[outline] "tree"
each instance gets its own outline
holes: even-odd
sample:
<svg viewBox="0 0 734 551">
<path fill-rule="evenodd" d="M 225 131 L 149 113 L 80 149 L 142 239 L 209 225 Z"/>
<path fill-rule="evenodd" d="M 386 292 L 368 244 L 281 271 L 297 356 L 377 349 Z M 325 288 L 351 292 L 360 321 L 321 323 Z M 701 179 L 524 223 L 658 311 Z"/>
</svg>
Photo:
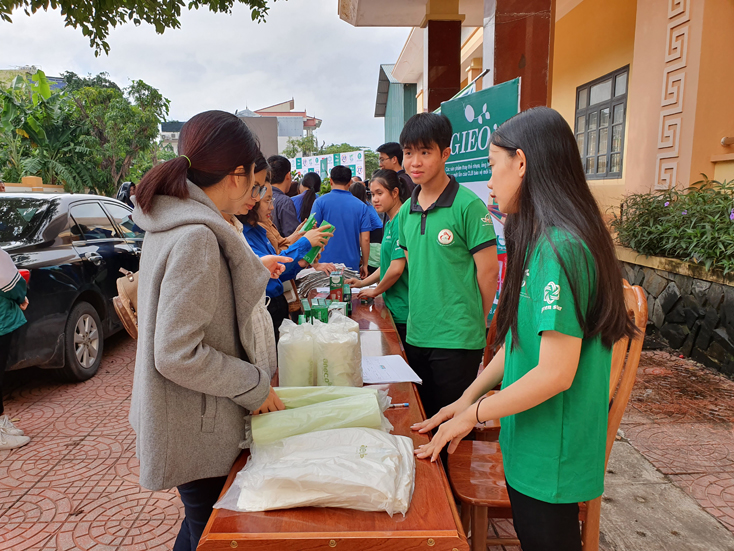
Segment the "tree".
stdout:
<svg viewBox="0 0 734 551">
<path fill-rule="evenodd" d="M 269 9 L 268 0 L 191 0 L 187 2 L 183 0 L 166 0 L 162 2 L 150 2 L 139 0 L 110 0 L 103 2 L 73 2 L 69 0 L 0 0 L 0 20 L 12 23 L 11 14 L 16 9 L 21 9 L 29 16 L 42 9 L 46 11 L 49 7 L 53 9 L 59 8 L 65 19 L 65 25 L 80 29 L 83 35 L 88 37 L 97 57 L 103 50 L 107 55 L 110 49 L 107 39 L 111 27 L 131 22 L 137 26 L 144 22 L 153 25 L 157 33 L 162 34 L 167 29 L 181 28 L 179 18 L 182 8 L 195 9 L 207 6 L 211 12 L 231 13 L 233 7 L 236 2 L 250 7 L 252 21 L 264 22 Z"/>
<path fill-rule="evenodd" d="M 140 153 L 132 163 L 128 177 L 132 182 L 139 182 L 146 173 L 154 166 L 162 162 L 173 159 L 177 156 L 171 144 L 167 144 L 163 145 L 162 142 L 155 142 L 152 147 L 148 150 Z"/>
<path fill-rule="evenodd" d="M 159 133 L 159 124 L 168 113 L 169 100 L 163 97 L 158 90 L 138 79 L 122 90 L 111 87 L 102 88 L 92 87 L 79 88 L 70 95 L 75 105 L 74 118 L 78 124 L 85 127 L 93 139 L 89 161 L 95 175 L 93 188 L 99 193 L 110 195 L 116 190 L 120 183 L 128 174 L 133 162 L 138 154 L 148 151 L 154 143 Z M 76 75 L 67 73 L 65 78 L 75 79 Z"/>
<path fill-rule="evenodd" d="M 61 75 L 66 84 L 65 91 L 68 92 L 74 92 L 86 87 L 101 88 L 110 88 L 122 92 L 118 85 L 109 79 L 109 74 L 105 72 L 100 73 L 94 77 L 90 74 L 86 77 L 81 77 L 69 70 Z"/>
<path fill-rule="evenodd" d="M 283 151 L 283 155 L 289 158 L 293 158 L 301 156 L 309 156 L 316 155 L 318 150 L 318 144 L 315 136 L 311 135 L 312 136 L 306 136 L 299 138 L 288 138 L 286 146 Z"/>
<path fill-rule="evenodd" d="M 51 184 L 61 184 L 68 188 L 82 188 L 91 183 L 90 175 L 80 160 L 91 152 L 86 145 L 88 138 L 83 135 L 80 128 L 71 122 L 73 105 L 65 93 L 53 93 L 43 71 L 38 71 L 30 81 L 20 76 L 15 78 L 9 90 L 0 91 L 2 110 L 0 114 L 0 127 L 2 131 L 2 148 L 6 162 L 4 167 L 4 178 L 20 179 L 24 175 L 40 175 L 45 182 Z"/>
</svg>

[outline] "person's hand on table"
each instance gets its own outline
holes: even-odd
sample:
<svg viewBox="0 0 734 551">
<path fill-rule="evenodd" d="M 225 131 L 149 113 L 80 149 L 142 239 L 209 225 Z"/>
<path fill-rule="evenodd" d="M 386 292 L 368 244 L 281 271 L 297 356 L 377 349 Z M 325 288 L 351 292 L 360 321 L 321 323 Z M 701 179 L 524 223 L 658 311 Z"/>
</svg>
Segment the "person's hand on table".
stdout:
<svg viewBox="0 0 734 551">
<path fill-rule="evenodd" d="M 361 279 L 353 278 L 349 278 L 345 280 L 345 284 L 352 286 L 350 287 L 358 288 L 362 288 L 364 284 L 362 280 Z"/>
<path fill-rule="evenodd" d="M 363 290 L 359 293 L 359 297 L 374 298 L 380 293 L 378 293 L 376 288 L 367 288 Z"/>
<path fill-rule="evenodd" d="M 459 415 L 472 405 L 471 401 L 462 397 L 450 404 L 442 408 L 432 417 L 423 421 L 412 425 L 411 429 L 420 433 L 425 434 L 441 424 Z"/>
<path fill-rule="evenodd" d="M 288 257 L 271 255 L 261 257 L 262 264 L 269 270 L 271 279 L 277 279 L 285 270 L 285 263 L 289 263 L 293 261 L 293 259 Z"/>
<path fill-rule="evenodd" d="M 258 415 L 264 413 L 279 411 L 284 410 L 285 408 L 284 404 L 275 392 L 271 385 L 269 392 L 269 394 L 265 401 L 258 410 L 252 412 L 253 415 Z"/>
<path fill-rule="evenodd" d="M 316 261 L 312 264 L 312 268 L 318 271 L 324 272 L 327 276 L 331 274 L 335 269 L 336 271 L 336 266 L 332 263 L 320 263 Z"/>
<path fill-rule="evenodd" d="M 431 462 L 435 462 L 444 446 L 448 443 L 448 453 L 453 453 L 456 449 L 461 440 L 473 430 L 476 424 L 476 417 L 475 408 L 470 407 L 442 424 L 429 443 L 420 446 L 414 452 L 419 459 L 423 459 L 430 458 Z"/>
<path fill-rule="evenodd" d="M 29 301 L 27 297 L 25 297 L 24 300 L 25 301 L 21 304 L 20 305 L 21 310 L 24 311 L 26 310 L 29 304 Z"/>
</svg>

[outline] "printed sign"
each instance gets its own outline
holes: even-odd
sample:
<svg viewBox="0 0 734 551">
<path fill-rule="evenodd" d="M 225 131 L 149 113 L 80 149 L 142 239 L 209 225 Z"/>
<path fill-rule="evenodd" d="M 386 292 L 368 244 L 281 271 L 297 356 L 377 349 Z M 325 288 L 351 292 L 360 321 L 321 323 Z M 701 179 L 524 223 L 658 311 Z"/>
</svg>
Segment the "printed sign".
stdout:
<svg viewBox="0 0 734 551">
<path fill-rule="evenodd" d="M 446 164 L 447 173 L 454 176 L 459 183 L 471 189 L 488 204 L 489 213 L 497 238 L 497 251 L 499 267 L 498 287 L 496 296 L 487 321 L 490 322 L 495 313 L 506 270 L 507 258 L 504 235 L 504 225 L 505 217 L 494 204 L 490 204 L 487 183 L 491 176 L 488 160 L 489 145 L 492 133 L 504 122 L 519 112 L 520 78 L 478 92 L 463 94 L 442 104 L 441 111 L 451 121 L 453 132 L 451 143 L 451 155 Z"/>
<path fill-rule="evenodd" d="M 473 190 L 487 203 L 488 199 L 487 181 L 490 177 L 488 158 L 489 145 L 492 133 L 504 122 L 519 112 L 520 79 L 515 79 L 478 92 L 467 94 L 441 104 L 441 112 L 448 117 L 452 124 L 453 132 L 451 143 L 451 155 L 446 164 L 447 173 L 454 176 L 458 182 Z"/>
<path fill-rule="evenodd" d="M 300 177 L 309 172 L 317 172 L 323 178 L 328 177 L 331 169 L 335 166 L 341 165 L 346 166 L 352 170 L 353 176 L 360 176 L 363 180 L 365 177 L 365 160 L 363 151 L 356 151 L 352 152 L 316 156 L 304 157 L 298 157 L 290 160 L 292 168 L 297 172 Z"/>
</svg>

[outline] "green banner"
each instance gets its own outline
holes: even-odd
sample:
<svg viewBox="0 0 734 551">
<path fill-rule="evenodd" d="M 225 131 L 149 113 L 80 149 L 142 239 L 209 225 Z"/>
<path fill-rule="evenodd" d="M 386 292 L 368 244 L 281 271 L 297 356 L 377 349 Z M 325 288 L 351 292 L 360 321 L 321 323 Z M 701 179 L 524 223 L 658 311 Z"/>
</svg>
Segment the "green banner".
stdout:
<svg viewBox="0 0 734 551">
<path fill-rule="evenodd" d="M 451 143 L 451 155 L 446 164 L 446 172 L 456 178 L 458 182 L 470 187 L 481 197 L 486 199 L 487 193 L 486 184 L 490 177 L 490 169 L 488 163 L 488 151 L 492 132 L 504 122 L 519 112 L 520 79 L 516 79 L 442 103 L 441 112 L 448 117 L 452 124 L 453 132 Z"/>
<path fill-rule="evenodd" d="M 320 160 L 320 175 L 322 179 L 327 177 L 329 176 L 328 159 L 325 157 Z"/>
</svg>

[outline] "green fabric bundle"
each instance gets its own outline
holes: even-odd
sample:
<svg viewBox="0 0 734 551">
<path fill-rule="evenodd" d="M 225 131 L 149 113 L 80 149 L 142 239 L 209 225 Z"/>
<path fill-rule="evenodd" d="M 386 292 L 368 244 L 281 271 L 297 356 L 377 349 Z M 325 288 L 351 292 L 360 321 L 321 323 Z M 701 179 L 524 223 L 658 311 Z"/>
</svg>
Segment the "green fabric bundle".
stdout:
<svg viewBox="0 0 734 551">
<path fill-rule="evenodd" d="M 381 411 L 383 412 L 389 407 L 391 400 L 386 391 L 375 387 L 309 387 L 278 387 L 274 389 L 276 393 L 287 409 L 292 409 L 324 402 L 353 396 L 368 395 L 374 395 L 377 399 Z"/>
<path fill-rule="evenodd" d="M 266 444 L 292 436 L 322 430 L 346 428 L 370 428 L 390 432 L 393 427 L 381 412 L 376 395 L 371 393 L 366 393 L 361 395 L 351 396 L 291 409 L 251 416 L 252 439 L 257 444 Z"/>
</svg>

